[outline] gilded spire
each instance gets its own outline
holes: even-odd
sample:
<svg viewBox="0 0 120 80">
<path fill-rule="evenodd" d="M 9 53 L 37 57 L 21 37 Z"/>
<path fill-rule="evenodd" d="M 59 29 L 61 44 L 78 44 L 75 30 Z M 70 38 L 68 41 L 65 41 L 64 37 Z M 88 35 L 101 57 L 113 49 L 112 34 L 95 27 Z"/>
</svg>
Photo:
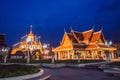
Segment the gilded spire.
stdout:
<svg viewBox="0 0 120 80">
<path fill-rule="evenodd" d="M 101 32 L 103 29 L 103 27 L 101 27 Z"/>
<path fill-rule="evenodd" d="M 32 36 L 33 36 L 32 29 L 32 25 L 30 25 L 30 33 L 27 35 Z"/>
<path fill-rule="evenodd" d="M 66 33 L 65 27 L 64 29 L 64 33 Z"/>
</svg>

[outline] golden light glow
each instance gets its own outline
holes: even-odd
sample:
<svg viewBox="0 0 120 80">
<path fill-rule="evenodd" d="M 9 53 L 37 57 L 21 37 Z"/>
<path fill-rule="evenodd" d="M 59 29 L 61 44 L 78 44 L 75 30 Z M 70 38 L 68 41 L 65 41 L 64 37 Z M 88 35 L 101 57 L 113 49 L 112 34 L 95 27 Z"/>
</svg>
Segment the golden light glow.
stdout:
<svg viewBox="0 0 120 80">
<path fill-rule="evenodd" d="M 92 29 L 87 31 L 81 32 L 75 31 L 73 30 L 72 29 L 70 33 L 67 33 L 65 30 L 64 33 L 62 40 L 60 44 L 61 45 L 56 48 L 52 50 L 55 52 L 55 56 L 59 56 L 54 58 L 61 60 L 69 59 L 73 58 L 71 59 L 76 59 L 75 51 L 77 51 L 81 52 L 80 58 L 81 57 L 83 59 L 106 59 L 105 56 L 106 58 L 104 51 L 106 50 L 110 50 L 112 55 L 112 51 L 116 50 L 116 48 L 112 47 L 107 47 L 105 44 L 105 40 L 104 36 L 102 32 L 102 30 L 95 32 L 94 31 L 93 27 Z"/>
<path fill-rule="evenodd" d="M 13 45 L 13 50 L 12 48 L 11 54 L 14 54 L 18 51 L 22 51 L 24 53 L 28 51 L 28 41 L 29 43 L 30 47 L 29 45 L 31 51 L 36 50 L 40 50 L 38 51 L 42 52 L 42 45 L 39 39 L 39 37 L 35 36 L 32 32 L 32 27 L 30 27 L 30 33 L 29 34 L 22 37 L 21 38 L 21 42 L 17 43 Z M 37 55 L 38 55 L 38 54 L 37 53 Z"/>
</svg>

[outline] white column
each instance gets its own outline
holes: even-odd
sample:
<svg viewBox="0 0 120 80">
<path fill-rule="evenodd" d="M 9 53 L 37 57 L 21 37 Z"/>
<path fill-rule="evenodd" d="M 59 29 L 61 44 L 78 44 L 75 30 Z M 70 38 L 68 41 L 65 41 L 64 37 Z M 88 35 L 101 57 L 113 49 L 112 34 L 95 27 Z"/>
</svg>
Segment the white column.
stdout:
<svg viewBox="0 0 120 80">
<path fill-rule="evenodd" d="M 84 51 L 83 54 L 83 59 L 85 59 L 85 56 L 87 51 Z"/>
<path fill-rule="evenodd" d="M 92 53 L 92 59 L 94 59 L 94 51 L 92 51 L 91 55 Z"/>
<path fill-rule="evenodd" d="M 58 60 L 60 60 L 60 52 L 58 52 Z"/>
<path fill-rule="evenodd" d="M 114 54 L 112 50 L 111 53 L 111 58 L 114 59 Z"/>
</svg>

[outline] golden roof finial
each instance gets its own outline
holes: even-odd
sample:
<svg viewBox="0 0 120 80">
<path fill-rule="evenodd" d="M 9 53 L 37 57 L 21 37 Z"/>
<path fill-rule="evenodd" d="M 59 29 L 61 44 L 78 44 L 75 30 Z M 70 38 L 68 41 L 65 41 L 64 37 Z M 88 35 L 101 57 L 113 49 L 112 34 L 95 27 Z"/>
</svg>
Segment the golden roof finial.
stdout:
<svg viewBox="0 0 120 80">
<path fill-rule="evenodd" d="M 32 29 L 32 25 L 30 25 L 30 33 L 27 35 L 32 36 L 33 36 Z"/>
<path fill-rule="evenodd" d="M 101 32 L 103 29 L 103 27 L 101 27 Z"/>
<path fill-rule="evenodd" d="M 94 30 L 95 26 L 93 23 L 92 29 Z"/>
<path fill-rule="evenodd" d="M 66 32 L 65 28 L 64 27 L 64 32 Z"/>
</svg>

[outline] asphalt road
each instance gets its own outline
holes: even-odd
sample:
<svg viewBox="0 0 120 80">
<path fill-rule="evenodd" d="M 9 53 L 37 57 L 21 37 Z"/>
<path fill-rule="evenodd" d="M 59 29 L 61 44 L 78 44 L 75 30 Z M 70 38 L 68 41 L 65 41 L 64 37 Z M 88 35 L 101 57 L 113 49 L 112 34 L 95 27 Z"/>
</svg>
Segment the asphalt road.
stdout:
<svg viewBox="0 0 120 80">
<path fill-rule="evenodd" d="M 50 79 L 47 80 L 120 80 L 120 77 L 116 77 L 109 75 L 108 74 L 103 72 L 103 71 L 98 70 L 88 69 L 74 68 L 64 68 L 54 69 L 44 68 L 45 71 L 51 74 L 51 75 Z"/>
</svg>

